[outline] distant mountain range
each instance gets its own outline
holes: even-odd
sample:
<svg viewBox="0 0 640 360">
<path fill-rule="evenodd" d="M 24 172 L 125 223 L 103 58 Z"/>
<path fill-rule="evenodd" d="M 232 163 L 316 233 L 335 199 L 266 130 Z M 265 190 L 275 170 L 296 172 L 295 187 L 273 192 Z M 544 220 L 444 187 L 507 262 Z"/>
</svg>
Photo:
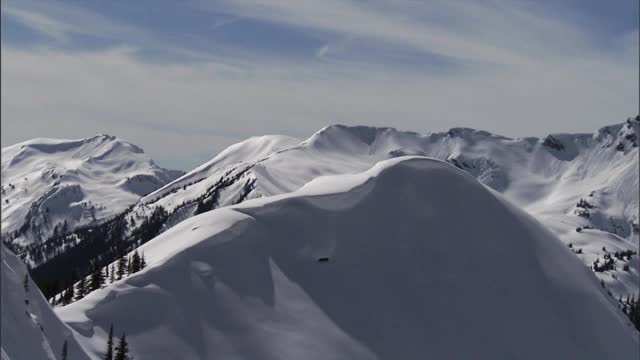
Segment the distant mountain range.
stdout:
<svg viewBox="0 0 640 360">
<path fill-rule="evenodd" d="M 2 234 L 4 242 L 19 249 L 30 244 L 46 242 L 54 233 L 69 233 L 79 227 L 95 225 L 122 212 L 145 195 L 159 188 L 180 176 L 183 172 L 164 169 L 156 165 L 139 147 L 112 136 L 99 135 L 91 138 L 79 140 L 35 139 L 7 147 L 2 149 Z"/>
<path fill-rule="evenodd" d="M 33 268 L 31 273 L 47 296 L 59 302 L 64 292 L 81 278 L 110 269 L 134 250 L 145 255 L 149 266 L 118 281 L 105 280 L 105 288 L 55 310 L 74 331 L 73 337 L 90 357 L 103 356 L 91 344 L 103 341 L 111 321 L 130 331 L 133 357 L 155 359 L 228 357 L 241 359 L 278 358 L 281 350 L 293 358 L 377 359 L 452 358 L 481 354 L 486 358 L 501 358 L 523 347 L 531 350 L 529 358 L 539 358 L 556 348 L 555 358 L 637 358 L 638 337 L 620 310 L 628 311 L 627 297 L 638 298 L 639 174 L 640 116 L 587 134 L 552 134 L 542 138 L 513 139 L 469 128 L 455 128 L 443 133 L 420 134 L 388 128 L 334 125 L 322 129 L 305 140 L 273 135 L 251 138 L 226 149 L 210 161 L 187 173 L 161 169 L 133 144 L 105 135 L 83 140 L 37 139 L 2 149 L 2 241 Z M 163 339 L 157 348 L 150 348 L 152 335 Z M 469 347 L 454 347 L 454 334 Z M 142 302 L 150 307 L 135 313 Z M 487 330 L 478 326 L 495 321 Z"/>
</svg>

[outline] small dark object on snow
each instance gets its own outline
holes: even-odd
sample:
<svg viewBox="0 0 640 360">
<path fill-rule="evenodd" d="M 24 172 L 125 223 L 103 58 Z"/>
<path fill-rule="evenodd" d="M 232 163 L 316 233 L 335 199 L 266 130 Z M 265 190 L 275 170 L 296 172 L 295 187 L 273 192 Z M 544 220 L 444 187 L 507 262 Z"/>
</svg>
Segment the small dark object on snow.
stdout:
<svg viewBox="0 0 640 360">
<path fill-rule="evenodd" d="M 328 257 L 321 257 L 317 259 L 317 262 L 329 262 L 330 258 Z"/>
</svg>

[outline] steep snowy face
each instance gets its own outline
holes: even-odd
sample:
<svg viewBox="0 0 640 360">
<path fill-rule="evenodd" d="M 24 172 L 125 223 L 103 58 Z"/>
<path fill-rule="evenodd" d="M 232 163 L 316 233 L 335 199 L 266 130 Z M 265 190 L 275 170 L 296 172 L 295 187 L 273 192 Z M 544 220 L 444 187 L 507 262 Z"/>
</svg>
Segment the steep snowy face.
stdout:
<svg viewBox="0 0 640 360">
<path fill-rule="evenodd" d="M 15 248 L 47 240 L 54 234 L 67 233 L 80 226 L 99 222 L 123 211 L 134 203 L 142 196 L 153 191 L 174 179 L 183 173 L 159 168 L 139 147 L 108 135 L 99 135 L 92 138 L 76 140 L 36 139 L 11 146 L 2 149 L 1 181 L 2 203 L 2 238 Z"/>
<path fill-rule="evenodd" d="M 525 212 L 520 210 L 464 172 L 444 162 L 420 157 L 405 157 L 384 161 L 363 173 L 318 178 L 293 193 L 248 201 L 240 205 L 214 210 L 186 220 L 141 247 L 150 265 L 141 271 L 56 311 L 75 331 L 75 337 L 95 358 L 102 358 L 109 324 L 127 334 L 134 359 L 428 359 L 496 359 L 516 357 L 520 359 L 636 359 L 640 354 L 637 334 L 592 274 L 556 237 Z"/>
<path fill-rule="evenodd" d="M 59 359 L 65 340 L 67 344 L 67 352 L 70 359 L 90 359 L 74 338 L 70 329 L 64 324 L 60 320 L 50 307 L 36 285 L 27 277 L 27 271 L 23 262 L 7 250 L 4 245 L 0 245 L 1 265 L 0 297 L 1 315 L 0 319 L 1 325 L 1 360 L 41 359 Z"/>
</svg>

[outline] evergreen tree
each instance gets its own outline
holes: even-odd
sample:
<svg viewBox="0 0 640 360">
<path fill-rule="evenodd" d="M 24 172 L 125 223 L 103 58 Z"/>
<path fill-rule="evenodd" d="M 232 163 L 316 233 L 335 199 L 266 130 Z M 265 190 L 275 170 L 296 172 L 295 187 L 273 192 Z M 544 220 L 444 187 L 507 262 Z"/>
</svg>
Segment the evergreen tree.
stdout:
<svg viewBox="0 0 640 360">
<path fill-rule="evenodd" d="M 123 333 L 119 340 L 118 346 L 117 346 L 114 360 L 128 360 L 128 345 L 126 341 L 126 337 L 125 333 Z"/>
<path fill-rule="evenodd" d="M 70 287 L 65 290 L 64 290 L 61 296 L 60 303 L 63 305 L 67 305 L 70 303 L 74 296 L 72 289 L 73 289 L 73 286 Z"/>
<path fill-rule="evenodd" d="M 132 256 L 131 258 L 130 265 L 130 271 L 131 273 L 135 273 L 141 270 L 141 258 L 139 254 L 136 250 Z"/>
<path fill-rule="evenodd" d="M 66 303 L 67 304 L 71 303 L 74 298 L 75 298 L 75 289 L 73 285 L 74 284 L 72 284 L 67 291 L 68 293 Z"/>
<path fill-rule="evenodd" d="M 636 300 L 633 300 L 630 304 L 628 314 L 629 318 L 637 330 L 640 331 L 640 301 Z"/>
<path fill-rule="evenodd" d="M 113 324 L 111 324 L 109 332 L 108 340 L 107 345 L 107 351 L 105 356 L 105 360 L 113 360 Z"/>
<path fill-rule="evenodd" d="M 168 215 L 167 211 L 161 206 L 157 206 L 149 218 L 145 219 L 138 229 L 135 232 L 135 236 L 139 239 L 142 244 L 153 238 L 161 231 L 162 225 L 167 221 Z"/>
<path fill-rule="evenodd" d="M 87 288 L 85 280 L 85 277 L 81 277 L 78 283 L 76 292 L 75 293 L 75 300 L 79 300 L 83 298 L 86 294 L 87 292 Z"/>
<path fill-rule="evenodd" d="M 140 270 L 144 269 L 145 268 L 147 264 L 144 256 L 144 253 L 142 253 L 140 260 Z"/>
<path fill-rule="evenodd" d="M 67 360 L 68 353 L 67 352 L 67 341 L 65 340 L 63 344 L 61 355 L 61 359 L 63 360 Z"/>
<path fill-rule="evenodd" d="M 115 281 L 115 265 L 110 265 L 109 268 L 110 269 L 109 272 L 110 273 L 109 278 L 109 282 L 112 283 Z"/>
<path fill-rule="evenodd" d="M 90 278 L 89 287 L 89 292 L 99 289 L 104 285 L 104 281 L 103 274 L 101 269 L 97 269 L 97 270 L 93 272 Z"/>
<path fill-rule="evenodd" d="M 133 265 L 132 256 L 128 256 L 127 259 L 127 273 L 130 275 L 134 273 Z"/>
<path fill-rule="evenodd" d="M 119 280 L 123 278 L 126 274 L 127 264 L 127 260 L 126 256 L 122 256 L 118 261 L 117 264 L 117 268 L 116 279 Z"/>
</svg>

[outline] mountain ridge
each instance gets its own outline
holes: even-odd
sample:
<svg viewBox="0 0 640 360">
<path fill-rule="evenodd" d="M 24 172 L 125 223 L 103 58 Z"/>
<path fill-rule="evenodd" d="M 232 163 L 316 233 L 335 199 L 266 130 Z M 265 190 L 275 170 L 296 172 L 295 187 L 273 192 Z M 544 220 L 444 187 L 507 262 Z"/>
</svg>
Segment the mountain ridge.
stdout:
<svg viewBox="0 0 640 360">
<path fill-rule="evenodd" d="M 55 233 L 73 231 L 76 227 L 89 225 L 116 215 L 137 201 L 139 197 L 174 179 L 178 172 L 161 168 L 137 146 L 114 136 L 102 134 L 90 138 L 71 140 L 42 138 L 23 142 L 2 149 L 2 236 L 5 243 L 11 246 L 24 246 L 45 241 Z"/>
<path fill-rule="evenodd" d="M 179 224 L 138 248 L 148 257 L 148 268 L 95 292 L 77 302 L 55 310 L 74 329 L 76 338 L 97 358 L 102 350 L 89 344 L 103 344 L 109 320 L 127 331 L 131 352 L 137 358 L 171 359 L 179 355 L 186 360 L 217 357 L 239 359 L 299 357 L 314 359 L 416 359 L 430 356 L 443 359 L 469 357 L 490 359 L 518 353 L 521 358 L 563 358 L 575 356 L 586 359 L 612 358 L 631 359 L 638 355 L 638 336 L 590 271 L 541 224 L 466 173 L 445 162 L 421 157 L 403 157 L 383 161 L 362 173 L 319 177 L 293 193 L 258 199 L 200 214 Z M 148 312 L 136 306 L 141 300 L 154 306 Z M 327 264 L 317 262 L 320 257 L 329 259 Z M 135 319 L 121 314 L 136 313 Z"/>
<path fill-rule="evenodd" d="M 446 161 L 467 172 L 484 184 L 502 193 L 545 223 L 568 245 L 577 245 L 582 253 L 580 257 L 588 267 L 608 253 L 603 248 L 620 252 L 638 249 L 637 186 L 637 136 L 640 119 L 636 117 L 620 124 L 605 126 L 589 134 L 553 134 L 539 138 L 533 137 L 514 139 L 471 128 L 453 128 L 449 131 L 423 134 L 378 127 L 333 125 L 321 129 L 305 140 L 276 135 L 254 137 L 231 146 L 209 161 L 141 198 L 125 211 L 115 215 L 121 219 L 109 227 L 124 228 L 123 233 L 105 242 L 122 242 L 122 247 L 135 247 L 197 213 L 258 197 L 266 197 L 294 191 L 320 176 L 362 172 L 380 161 L 406 155 L 427 156 Z M 637 263 L 629 262 L 630 271 L 615 270 L 596 274 L 617 294 L 624 296 L 636 293 L 639 276 Z M 149 236 L 140 237 L 138 229 L 160 209 L 168 214 L 160 227 Z M 73 244 L 83 240 L 87 235 L 73 233 L 62 242 Z M 593 206 L 588 209 L 578 207 L 582 200 Z M 46 248 L 35 248 L 32 252 L 47 252 Z M 37 279 L 49 269 L 35 273 Z M 108 235 L 112 231 L 106 228 L 100 232 Z"/>
</svg>

